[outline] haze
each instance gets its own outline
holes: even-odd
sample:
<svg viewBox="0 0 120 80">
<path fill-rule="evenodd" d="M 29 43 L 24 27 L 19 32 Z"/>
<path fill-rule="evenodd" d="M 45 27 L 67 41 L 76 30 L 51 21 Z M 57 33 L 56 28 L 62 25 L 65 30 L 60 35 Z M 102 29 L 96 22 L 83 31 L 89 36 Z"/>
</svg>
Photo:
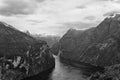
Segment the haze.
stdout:
<svg viewBox="0 0 120 80">
<path fill-rule="evenodd" d="M 24 31 L 28 30 L 33 34 L 38 34 L 57 35 L 62 35 L 70 28 L 80 29 L 84 29 L 88 28 L 93 27 L 99 24 L 105 17 L 115 13 L 119 13 L 120 11 L 120 1 L 118 0 L 0 0 L 0 21 L 3 21 L 12 25 L 18 29 L 22 31 Z"/>
</svg>

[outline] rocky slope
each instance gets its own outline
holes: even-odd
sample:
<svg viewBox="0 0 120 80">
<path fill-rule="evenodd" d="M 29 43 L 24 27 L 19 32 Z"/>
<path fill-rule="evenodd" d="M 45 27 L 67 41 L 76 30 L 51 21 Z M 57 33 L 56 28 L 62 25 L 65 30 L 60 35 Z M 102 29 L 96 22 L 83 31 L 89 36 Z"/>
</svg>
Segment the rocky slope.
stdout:
<svg viewBox="0 0 120 80">
<path fill-rule="evenodd" d="M 120 64 L 115 64 L 117 65 L 113 65 L 105 68 L 105 71 L 103 73 L 99 72 L 97 72 L 91 75 L 90 80 L 120 80 Z"/>
<path fill-rule="evenodd" d="M 19 31 L 11 26 L 3 22 L 0 22 L 0 79 L 3 80 L 19 80 L 24 78 L 27 77 L 33 76 L 43 71 L 47 70 L 51 68 L 54 68 L 55 64 L 54 59 L 46 42 L 40 40 L 38 41 L 32 37 L 24 33 Z"/>
<path fill-rule="evenodd" d="M 106 18 L 96 27 L 91 28 L 84 31 L 77 30 L 71 29 L 61 38 L 59 42 L 60 44 L 60 50 L 63 52 L 60 55 L 60 57 L 62 57 L 66 59 L 69 59 L 75 61 L 88 63 L 93 65 L 100 66 L 105 67 L 103 66 L 108 66 L 120 63 L 120 31 L 120 15 L 116 14 L 118 15 L 112 17 Z"/>
<path fill-rule="evenodd" d="M 54 55 L 58 55 L 59 53 L 60 46 L 59 42 L 55 42 L 57 43 L 53 44 L 52 48 L 51 46 L 51 51 Z"/>
</svg>

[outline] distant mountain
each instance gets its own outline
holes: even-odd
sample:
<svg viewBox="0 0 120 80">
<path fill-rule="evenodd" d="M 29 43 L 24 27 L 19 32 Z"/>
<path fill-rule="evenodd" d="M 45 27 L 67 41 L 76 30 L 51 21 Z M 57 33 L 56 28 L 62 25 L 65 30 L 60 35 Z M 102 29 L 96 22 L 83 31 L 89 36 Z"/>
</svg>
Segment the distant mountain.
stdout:
<svg viewBox="0 0 120 80">
<path fill-rule="evenodd" d="M 55 55 L 58 55 L 59 53 L 60 46 L 59 42 L 56 42 L 56 44 L 55 42 L 51 48 L 51 52 Z"/>
<path fill-rule="evenodd" d="M 21 32 L 10 25 L 7 24 L 3 22 L 0 22 L 0 79 L 3 80 L 19 80 L 23 78 L 33 76 L 38 74 L 43 71 L 47 70 L 54 67 L 55 64 L 54 59 L 46 42 L 41 40 L 37 40 L 29 35 L 25 34 L 26 33 Z"/>
<path fill-rule="evenodd" d="M 56 36 L 48 35 L 44 36 L 40 35 L 35 34 L 37 35 L 31 35 L 38 40 L 42 40 L 46 41 L 49 46 L 52 47 L 53 45 L 54 44 L 59 41 L 60 37 L 61 36 Z"/>
<path fill-rule="evenodd" d="M 83 62 L 98 66 L 108 66 L 120 63 L 120 31 L 120 15 L 116 15 L 116 16 L 106 18 L 96 27 L 91 28 L 83 31 L 81 30 L 76 30 L 72 29 L 68 30 L 68 32 L 61 38 L 59 42 L 60 46 L 60 51 L 62 51 L 62 53 L 60 55 L 61 58 L 67 59 L 80 62 Z"/>
</svg>

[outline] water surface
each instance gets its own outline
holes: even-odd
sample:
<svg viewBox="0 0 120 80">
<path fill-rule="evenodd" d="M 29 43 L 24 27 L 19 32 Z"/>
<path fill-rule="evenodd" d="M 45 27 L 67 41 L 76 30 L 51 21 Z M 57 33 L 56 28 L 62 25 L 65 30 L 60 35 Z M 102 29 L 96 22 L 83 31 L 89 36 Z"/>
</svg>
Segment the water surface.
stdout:
<svg viewBox="0 0 120 80">
<path fill-rule="evenodd" d="M 55 68 L 51 74 L 48 80 L 89 80 L 87 78 L 83 77 L 82 73 L 81 75 L 81 70 L 77 68 L 73 67 L 69 65 L 64 64 L 60 62 L 59 57 L 55 56 L 55 60 L 56 64 Z"/>
<path fill-rule="evenodd" d="M 45 71 L 37 75 L 24 79 L 22 80 L 88 80 L 88 78 L 84 76 L 83 78 L 83 75 L 81 73 L 82 71 L 80 69 L 73 67 L 69 65 L 67 65 L 63 63 L 61 63 L 58 56 L 55 56 L 55 64 L 56 62 L 55 67 L 52 71 L 51 69 L 47 71 Z"/>
</svg>

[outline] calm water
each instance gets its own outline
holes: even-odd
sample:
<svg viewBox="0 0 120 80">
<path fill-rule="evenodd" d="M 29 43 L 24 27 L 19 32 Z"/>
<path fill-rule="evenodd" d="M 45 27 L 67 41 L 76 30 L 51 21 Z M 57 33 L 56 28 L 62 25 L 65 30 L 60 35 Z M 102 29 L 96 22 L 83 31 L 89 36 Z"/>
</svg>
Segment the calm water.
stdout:
<svg viewBox="0 0 120 80">
<path fill-rule="evenodd" d="M 86 76 L 83 77 L 82 73 L 81 75 L 81 70 L 76 68 L 69 65 L 66 65 L 60 62 L 59 57 L 55 56 L 55 61 L 56 63 L 55 68 L 52 72 L 52 74 L 50 70 L 50 73 L 48 70 L 46 73 L 46 71 L 42 73 L 41 73 L 38 75 L 24 79 L 22 80 L 88 80 L 88 79 L 84 77 Z"/>
<path fill-rule="evenodd" d="M 80 70 L 71 66 L 67 65 L 64 64 L 59 61 L 59 57 L 56 57 L 55 55 L 56 62 L 56 66 L 52 73 L 51 74 L 48 80 L 88 80 L 88 79 L 84 77 L 83 79 L 83 75 L 82 75 Z"/>
</svg>

